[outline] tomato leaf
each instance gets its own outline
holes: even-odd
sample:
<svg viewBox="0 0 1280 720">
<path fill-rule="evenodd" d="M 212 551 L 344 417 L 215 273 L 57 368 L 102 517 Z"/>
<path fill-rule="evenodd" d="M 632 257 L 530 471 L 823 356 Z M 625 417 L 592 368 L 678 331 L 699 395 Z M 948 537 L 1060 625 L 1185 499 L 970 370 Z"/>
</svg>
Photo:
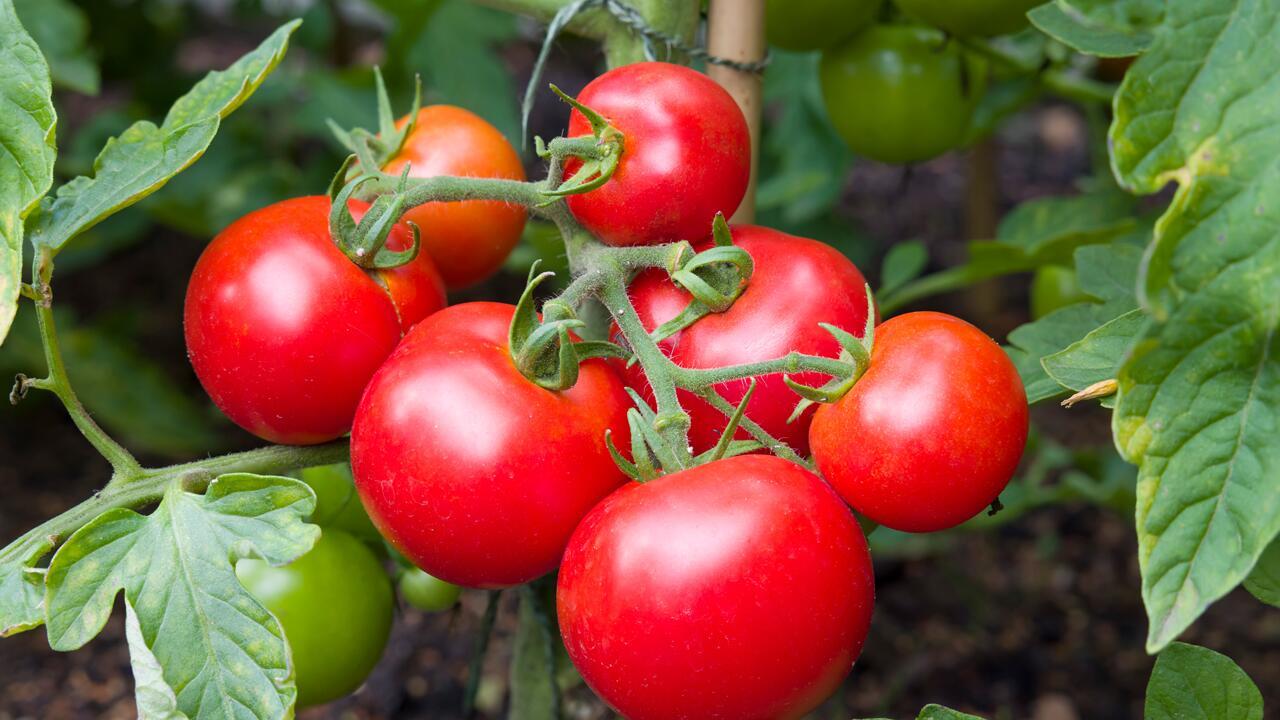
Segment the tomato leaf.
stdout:
<svg viewBox="0 0 1280 720">
<path fill-rule="evenodd" d="M 1131 0 L 1118 2 L 1110 0 L 1105 4 L 1083 0 L 1057 0 L 1034 8 L 1028 12 L 1028 18 L 1040 31 L 1081 52 L 1101 57 L 1125 57 L 1141 54 L 1153 41 L 1152 27 L 1158 25 L 1163 3 L 1156 0 Z"/>
<path fill-rule="evenodd" d="M 1148 684 L 1143 715 L 1145 720 L 1261 720 L 1263 716 L 1263 698 L 1257 687 L 1243 670 L 1229 657 L 1203 647 L 1175 642 L 1162 651 L 1157 659 Z"/>
<path fill-rule="evenodd" d="M 923 242 L 915 240 L 896 243 L 889 251 L 884 259 L 881 272 L 880 293 L 891 292 L 919 276 L 927 266 L 928 254 Z"/>
<path fill-rule="evenodd" d="M 1048 376 L 1061 385 L 1074 391 L 1080 391 L 1098 382 L 1113 378 L 1137 336 L 1146 323 L 1146 316 L 1139 310 L 1135 309 L 1122 314 L 1091 331 L 1082 338 L 1059 352 L 1043 357 L 1041 363 Z M 1114 406 L 1114 397 L 1102 400 L 1103 406 L 1110 407 Z"/>
<path fill-rule="evenodd" d="M 126 602 L 125 607 L 126 618 L 125 622 L 127 643 L 136 687 L 136 703 L 139 717 L 148 720 L 184 720 L 187 716 L 178 710 L 176 693 L 164 681 L 163 670 L 158 660 L 146 644 L 137 615 L 132 606 Z"/>
<path fill-rule="evenodd" d="M 167 705 L 169 692 L 174 696 L 177 710 L 190 718 L 223 717 L 277 718 L 290 711 L 297 697 L 289 652 L 280 623 L 240 585 L 233 570 L 236 559 L 255 556 L 276 565 L 286 563 L 310 550 L 320 529 L 301 520 L 313 511 L 316 497 L 304 483 L 288 478 L 236 474 L 217 477 L 202 496 L 187 492 L 175 484 L 148 517 L 124 508 L 111 509 L 74 533 L 52 558 L 46 578 L 47 627 L 50 647 L 63 652 L 81 647 L 101 631 L 121 590 L 136 621 L 136 634 L 129 643 L 147 651 L 134 659 L 134 668 L 141 671 L 138 705 L 153 708 Z"/>
<path fill-rule="evenodd" d="M 960 712 L 935 704 L 930 704 L 923 708 L 917 718 L 917 720 L 984 720 L 978 716 Z"/>
<path fill-rule="evenodd" d="M 59 188 L 54 199 L 45 199 L 31 226 L 32 243 L 56 251 L 72 238 L 118 211 L 150 195 L 197 160 L 210 145 L 224 117 L 237 108 L 253 93 L 280 61 L 287 49 L 289 37 L 301 21 L 293 21 L 279 28 L 256 49 L 242 57 L 225 70 L 211 72 L 172 105 L 161 126 L 146 121 L 135 122 L 118 137 L 110 139 L 95 160 L 93 175 L 76 177 Z"/>
<path fill-rule="evenodd" d="M 1248 577 L 1243 582 L 1244 588 L 1260 601 L 1276 607 L 1280 607 L 1280 538 L 1272 541 L 1264 551 Z"/>
<path fill-rule="evenodd" d="M 56 114 L 52 105 L 49 69 L 36 44 L 19 21 L 12 0 L 0 0 L 0 102 L 5 107 L 0 117 L 0 178 L 0 273 L 0 344 L 5 339 L 17 308 L 21 285 L 24 220 L 52 184 L 55 147 Z"/>
<path fill-rule="evenodd" d="M 1115 119 L 1110 131 L 1113 167 L 1120 182 L 1140 193 L 1154 193 L 1172 180 L 1179 184 L 1172 203 L 1159 222 L 1143 265 L 1138 292 L 1151 317 L 1118 375 L 1119 393 L 1112 431 L 1123 457 L 1139 466 L 1137 524 L 1143 596 L 1149 618 L 1148 651 L 1159 651 L 1186 629 L 1209 605 L 1239 585 L 1280 530 L 1280 344 L 1280 209 L 1273 200 L 1280 192 L 1280 96 L 1276 68 L 1280 63 L 1280 6 L 1256 0 L 1205 0 L 1194 3 L 1172 3 L 1151 47 L 1129 70 L 1115 101 Z"/>
<path fill-rule="evenodd" d="M 25 537 L 0 550 L 0 637 L 5 637 L 38 627 L 43 621 L 43 574 L 34 567 L 42 557 L 53 549 L 53 543 L 46 538 Z"/>
<path fill-rule="evenodd" d="M 48 63 L 53 84 L 85 94 L 95 95 L 99 92 L 100 79 L 98 67 L 88 48 L 89 21 L 84 11 L 68 0 L 14 0 L 18 15 L 42 51 Z"/>
</svg>

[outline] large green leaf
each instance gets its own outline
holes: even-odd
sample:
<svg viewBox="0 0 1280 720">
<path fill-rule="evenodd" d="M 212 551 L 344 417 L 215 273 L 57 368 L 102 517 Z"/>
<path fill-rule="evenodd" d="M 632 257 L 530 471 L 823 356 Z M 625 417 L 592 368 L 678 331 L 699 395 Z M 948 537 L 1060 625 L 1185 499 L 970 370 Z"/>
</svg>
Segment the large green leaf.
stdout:
<svg viewBox="0 0 1280 720">
<path fill-rule="evenodd" d="M 216 478 L 203 496 L 190 493 L 175 484 L 149 517 L 124 508 L 111 509 L 74 533 L 53 557 L 46 578 L 47 627 L 50 646 L 63 652 L 81 647 L 101 631 L 120 592 L 133 615 L 130 645 L 140 652 L 133 663 L 140 674 L 139 707 L 156 709 L 169 705 L 169 694 L 176 709 L 190 718 L 278 718 L 290 712 L 297 697 L 288 647 L 280 623 L 239 584 L 234 569 L 236 559 L 254 556 L 281 565 L 307 552 L 319 536 L 319 528 L 301 521 L 314 510 L 315 496 L 305 484 L 289 478 L 236 474 Z"/>
<path fill-rule="evenodd" d="M 1032 24 L 1050 36 L 1082 52 L 1103 57 L 1125 57 L 1139 54 L 1149 46 L 1153 39 L 1152 28 L 1158 26 L 1163 10 L 1163 0 L 1108 0 L 1104 3 L 1093 0 L 1056 0 L 1032 9 L 1028 14 Z"/>
<path fill-rule="evenodd" d="M 1280 537 L 1270 543 L 1267 548 L 1262 554 L 1248 577 L 1243 582 L 1244 587 L 1259 600 L 1275 607 L 1280 607 Z"/>
<path fill-rule="evenodd" d="M 1228 657 L 1203 647 L 1176 642 L 1169 645 L 1157 658 L 1147 688 L 1143 720 L 1261 720 L 1263 716 L 1263 698 L 1257 687 L 1243 670 Z"/>
<path fill-rule="evenodd" d="M 1137 336 L 1147 321 L 1145 315 L 1139 310 L 1135 309 L 1118 316 L 1088 333 L 1082 338 L 1059 352 L 1043 357 L 1041 363 L 1048 376 L 1061 385 L 1073 391 L 1080 391 L 1104 380 L 1113 379 Z M 1104 406 L 1112 406 L 1113 397 L 1103 401 Z"/>
<path fill-rule="evenodd" d="M 1216 600 L 1240 584 L 1280 529 L 1280 312 L 1280 170 L 1280 5 L 1268 0 L 1205 0 L 1168 5 L 1166 20 L 1148 51 L 1130 69 L 1115 102 L 1116 117 L 1110 132 L 1113 168 L 1123 185 L 1151 194 L 1173 180 L 1178 186 L 1174 200 L 1158 224 L 1138 289 L 1152 317 L 1119 374 L 1119 397 L 1112 427 L 1123 457 L 1139 466 L 1137 525 L 1143 596 L 1150 622 L 1147 646 L 1153 652 L 1165 647 Z"/>
<path fill-rule="evenodd" d="M 59 86 L 87 94 L 97 94 L 99 87 L 99 70 L 87 46 L 89 23 L 84 11 L 68 0 L 15 0 L 18 15 L 42 51 L 49 65 L 52 81 Z"/>
<path fill-rule="evenodd" d="M 12 0 L 0 0 L 0 149 L 0 231 L 0 344 L 4 341 L 17 308 L 21 284 L 24 220 L 52 184 L 55 149 L 56 116 L 52 103 L 49 69 L 38 47 L 19 22 Z"/>
<path fill-rule="evenodd" d="M 116 212 L 137 202 L 154 192 L 200 157 L 212 142 L 222 119 L 246 100 L 280 61 L 287 49 L 289 37 L 300 21 L 294 21 L 279 28 L 256 49 L 242 57 L 224 71 L 211 72 L 174 103 L 160 127 L 148 121 L 139 121 L 108 142 L 94 162 L 93 176 L 80 176 L 59 187 L 55 198 L 44 201 L 31 229 L 33 243 L 56 251 L 72 238 Z"/>
</svg>

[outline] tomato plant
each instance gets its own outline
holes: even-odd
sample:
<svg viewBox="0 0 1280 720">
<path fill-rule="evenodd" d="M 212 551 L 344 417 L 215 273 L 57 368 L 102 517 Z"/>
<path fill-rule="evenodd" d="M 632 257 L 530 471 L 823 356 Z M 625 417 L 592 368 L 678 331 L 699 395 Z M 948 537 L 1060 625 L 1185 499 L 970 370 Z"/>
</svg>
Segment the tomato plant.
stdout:
<svg viewBox="0 0 1280 720">
<path fill-rule="evenodd" d="M 936 30 L 910 25 L 875 25 L 842 44 L 823 53 L 820 75 L 824 102 L 833 125 L 854 153 L 884 162 L 907 163 L 929 159 L 960 146 L 966 140 L 973 111 L 985 85 L 985 73 L 982 63 L 970 57 Z"/>
<path fill-rule="evenodd" d="M 850 37 L 873 22 L 881 10 L 882 0 L 855 0 L 851 2 L 839 0 L 805 0 L 798 2 L 783 0 L 767 0 L 765 7 L 765 27 L 769 43 L 788 50 L 803 51 L 823 49 Z"/>
<path fill-rule="evenodd" d="M 620 380 L 608 365 L 597 359 L 583 364 L 576 385 L 558 394 L 529 381 L 512 363 L 506 339 L 514 308 L 498 303 L 467 303 L 439 312 L 413 330 L 373 378 L 360 404 L 352 434 L 352 465 L 361 498 L 372 519 L 389 541 L 424 571 L 443 580 L 468 587 L 501 587 L 527 582 L 555 569 L 573 528 L 591 506 L 625 479 L 610 458 L 603 439 L 606 429 L 625 438 L 627 401 Z"/>
<path fill-rule="evenodd" d="M 992 36 L 1015 32 L 1027 25 L 1027 11 L 1041 4 L 1035 0 L 968 0 L 964 2 L 952 2 L 948 0 L 893 0 L 905 13 L 919 20 L 957 35 Z"/>
<path fill-rule="evenodd" d="M 744 456 L 721 460 L 618 490 L 591 512 L 574 533 L 558 580 L 557 607 L 567 649 L 588 684 L 622 715 L 634 719 L 682 717 L 799 717 L 814 708 L 840 684 L 858 655 L 870 622 L 874 596 L 873 579 L 866 543 L 850 512 L 821 480 L 793 464 L 774 457 Z"/>
<path fill-rule="evenodd" d="M 1027 437 L 1028 417 L 1026 397 L 1018 372 L 1001 348 L 981 331 L 959 319 L 939 313 L 921 312 L 894 317 L 878 327 L 868 368 L 851 391 L 835 403 L 821 407 L 815 415 L 809 437 L 819 469 L 837 491 L 860 513 L 880 525 L 912 532 L 931 532 L 955 526 L 992 504 L 1014 475 Z"/>
<path fill-rule="evenodd" d="M 741 225 L 732 229 L 734 243 L 752 256 L 755 268 L 749 286 L 727 311 L 707 317 L 661 342 L 662 350 L 681 367 L 705 369 L 779 359 L 791 352 L 834 357 L 840 353 L 839 343 L 818 325 L 825 322 L 861 336 L 869 313 L 865 279 L 853 263 L 827 244 L 762 227 Z M 757 384 L 745 414 L 772 435 L 806 455 L 812 408 L 793 421 L 788 421 L 797 401 L 795 393 L 784 383 L 782 373 L 757 376 Z M 650 270 L 634 280 L 629 291 L 643 325 L 652 330 L 676 317 L 692 298 L 660 270 Z M 690 439 L 697 453 L 712 448 L 727 424 L 723 414 L 697 395 L 684 391 L 681 398 L 691 417 Z M 623 369 L 628 384 L 650 398 L 654 397 L 643 370 L 634 365 Z M 735 380 L 715 386 L 725 400 L 737 404 L 748 389 L 747 381 Z M 817 373 L 797 373 L 795 380 L 816 383 Z M 740 429 L 737 436 L 744 439 L 750 436 Z"/>
<path fill-rule="evenodd" d="M 733 214 L 745 193 L 750 165 L 750 140 L 746 122 L 732 97 L 707 76 L 677 64 L 637 63 L 610 70 L 587 85 L 577 99 L 602 115 L 626 138 L 619 163 L 610 181 L 596 190 L 568 197 L 568 207 L 580 223 L 607 244 L 618 246 L 651 244 L 704 237 L 716 213 Z M 589 135 L 590 124 L 583 113 L 575 111 L 569 119 L 569 137 Z M 567 169 L 573 173 L 579 162 L 571 160 Z"/>
<path fill-rule="evenodd" d="M 445 305 L 443 286 L 427 255 L 398 268 L 375 271 L 375 278 L 349 261 L 334 244 L 328 226 L 330 204 L 324 197 L 307 197 L 281 202 L 250 213 L 219 234 L 202 254 L 188 285 L 184 315 L 186 343 L 191 363 L 211 399 L 237 424 L 262 438 L 286 444 L 314 444 L 348 433 L 363 387 L 410 326 Z M 400 227 L 387 240 L 390 249 L 403 249 L 411 242 L 408 230 Z"/>
<path fill-rule="evenodd" d="M 424 611 L 437 612 L 447 610 L 456 605 L 462 588 L 434 577 L 416 568 L 405 571 L 400 578 L 397 586 L 401 597 L 409 604 Z"/>
<path fill-rule="evenodd" d="M 1065 306 L 1087 301 L 1089 297 L 1080 288 L 1074 269 L 1055 265 L 1048 265 L 1038 269 L 1033 278 L 1031 286 L 1031 316 L 1037 319 Z"/>
<path fill-rule="evenodd" d="M 423 247 L 449 288 L 461 288 L 483 280 L 497 271 L 519 239 L 525 223 L 525 210 L 521 206 L 491 201 L 479 200 L 422 204 L 403 214 L 403 220 L 421 227 Z M 454 106 L 436 105 L 422 108 L 415 117 L 413 127 L 400 150 L 384 168 L 387 173 L 398 174 L 408 165 L 410 176 L 419 178 L 446 175 L 499 178 L 524 181 L 525 173 L 519 155 L 496 128 L 472 112 Z M 410 118 L 404 117 L 396 123 L 402 129 Z"/>
<path fill-rule="evenodd" d="M 311 551 L 284 567 L 273 567 L 260 560 L 246 559 L 237 563 L 236 574 L 245 587 L 279 619 L 291 648 L 296 671 L 299 705 L 304 707 L 329 702 L 355 691 L 365 680 L 381 656 L 389 635 L 393 608 L 391 584 L 377 557 L 359 540 L 337 529 L 327 530 Z"/>
</svg>

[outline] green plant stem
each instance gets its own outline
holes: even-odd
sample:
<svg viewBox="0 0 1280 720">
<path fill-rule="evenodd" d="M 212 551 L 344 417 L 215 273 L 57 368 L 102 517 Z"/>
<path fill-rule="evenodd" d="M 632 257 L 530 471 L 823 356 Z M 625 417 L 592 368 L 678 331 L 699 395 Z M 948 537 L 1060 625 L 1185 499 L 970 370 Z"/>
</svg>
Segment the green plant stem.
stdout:
<svg viewBox="0 0 1280 720">
<path fill-rule="evenodd" d="M 764 361 L 707 369 L 684 368 L 676 366 L 675 379 L 680 387 L 700 394 L 705 389 L 720 383 L 779 373 L 816 372 L 832 376 L 846 376 L 854 372 L 855 368 L 850 364 L 836 359 L 793 352 L 780 358 Z"/>
<path fill-rule="evenodd" d="M 1020 56 L 988 41 L 975 38 L 955 37 L 954 41 L 970 51 L 1016 70 L 1021 73 L 1036 76 L 1043 87 L 1056 95 L 1086 103 L 1098 102 L 1109 103 L 1114 95 L 1116 89 L 1115 85 L 1097 81 L 1055 68 L 1042 69 L 1035 60 Z"/>
<path fill-rule="evenodd" d="M 795 463 L 811 471 L 816 471 L 814 465 L 809 461 L 803 458 L 784 442 L 775 438 L 747 416 L 743 415 L 740 420 L 740 427 L 753 437 L 759 443 L 779 457 Z M 708 388 L 698 394 L 705 400 L 728 417 L 732 417 L 737 409 L 712 388 Z"/>
</svg>

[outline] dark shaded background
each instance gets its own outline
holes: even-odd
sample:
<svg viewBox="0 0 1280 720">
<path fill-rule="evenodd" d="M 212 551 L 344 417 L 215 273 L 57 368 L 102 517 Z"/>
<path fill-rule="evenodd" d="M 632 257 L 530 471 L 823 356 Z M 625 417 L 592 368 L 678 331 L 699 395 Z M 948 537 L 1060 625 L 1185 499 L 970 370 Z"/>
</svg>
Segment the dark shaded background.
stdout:
<svg viewBox="0 0 1280 720">
<path fill-rule="evenodd" d="M 285 196 L 321 192 L 342 156 L 322 121 L 370 125 L 374 112 L 370 64 L 380 63 L 401 109 L 407 106 L 413 73 L 423 74 L 428 100 L 469 106 L 516 138 L 516 98 L 528 78 L 540 27 L 454 0 L 352 2 L 88 0 L 78 5 L 86 22 L 70 21 L 58 35 L 59 172 L 65 177 L 88 171 L 101 142 L 137 118 L 156 118 L 205 71 L 225 66 L 291 16 L 306 20 L 285 63 L 249 103 L 229 118 L 207 157 L 156 196 L 89 233 L 60 257 L 56 285 L 70 374 L 96 416 L 147 461 L 166 462 L 255 445 L 209 406 L 184 358 L 180 309 L 188 273 L 209 237 L 237 216 Z M 1106 413 L 1041 407 L 1034 412 L 1036 438 L 1003 514 L 946 535 L 907 538 L 882 531 L 874 534 L 878 605 L 867 646 L 844 690 L 817 717 L 913 716 L 924 703 L 935 702 L 990 717 L 1059 720 L 1139 717 L 1152 659 L 1142 651 L 1146 631 L 1132 522 L 1132 472 L 1112 452 Z M 989 143 L 908 169 L 852 159 L 826 127 L 811 79 L 813 58 L 779 53 L 770 72 L 760 222 L 838 245 L 875 281 L 882 256 L 894 242 L 918 238 L 928 246 L 933 271 L 963 261 L 965 239 L 991 235 L 991 218 L 1030 198 L 1071 193 L 1090 174 L 1093 137 L 1079 109 L 1046 100 L 1009 120 Z M 307 718 L 457 718 L 483 595 L 468 592 L 455 613 L 432 616 L 407 608 L 399 615 L 388 651 L 367 685 L 352 697 L 302 714 Z M 105 481 L 107 471 L 52 398 L 34 393 L 18 407 L 0 410 L 0 533 L 4 542 L 84 498 Z M 122 617 L 118 612 L 101 637 L 75 653 L 53 654 L 40 630 L 0 641 L 0 719 L 135 716 Z M 1231 655 L 1261 688 L 1270 718 L 1280 716 L 1280 616 L 1238 591 L 1213 606 L 1184 639 Z M 998 338 L 1027 319 L 1027 276 L 1018 276 L 919 303 L 966 317 Z M 452 299 L 516 298 L 532 258 L 556 262 L 556 245 L 535 228 L 499 277 Z M 480 716 L 504 715 L 506 659 L 514 626 L 513 602 L 507 598 L 480 692 Z M 572 93 L 586 83 L 601 63 L 590 42 L 562 40 L 545 77 Z M 0 354 L 0 373 L 43 369 L 31 317 L 22 317 Z M 549 138 L 564 128 L 565 107 L 544 94 L 534 112 L 532 131 Z M 574 719 L 611 716 L 581 685 L 569 693 L 567 708 Z M 1055 500 L 1067 478 L 1084 479 L 1100 489 L 1096 502 Z M 18 9 L 28 19 L 45 0 L 25 0 Z"/>
</svg>

